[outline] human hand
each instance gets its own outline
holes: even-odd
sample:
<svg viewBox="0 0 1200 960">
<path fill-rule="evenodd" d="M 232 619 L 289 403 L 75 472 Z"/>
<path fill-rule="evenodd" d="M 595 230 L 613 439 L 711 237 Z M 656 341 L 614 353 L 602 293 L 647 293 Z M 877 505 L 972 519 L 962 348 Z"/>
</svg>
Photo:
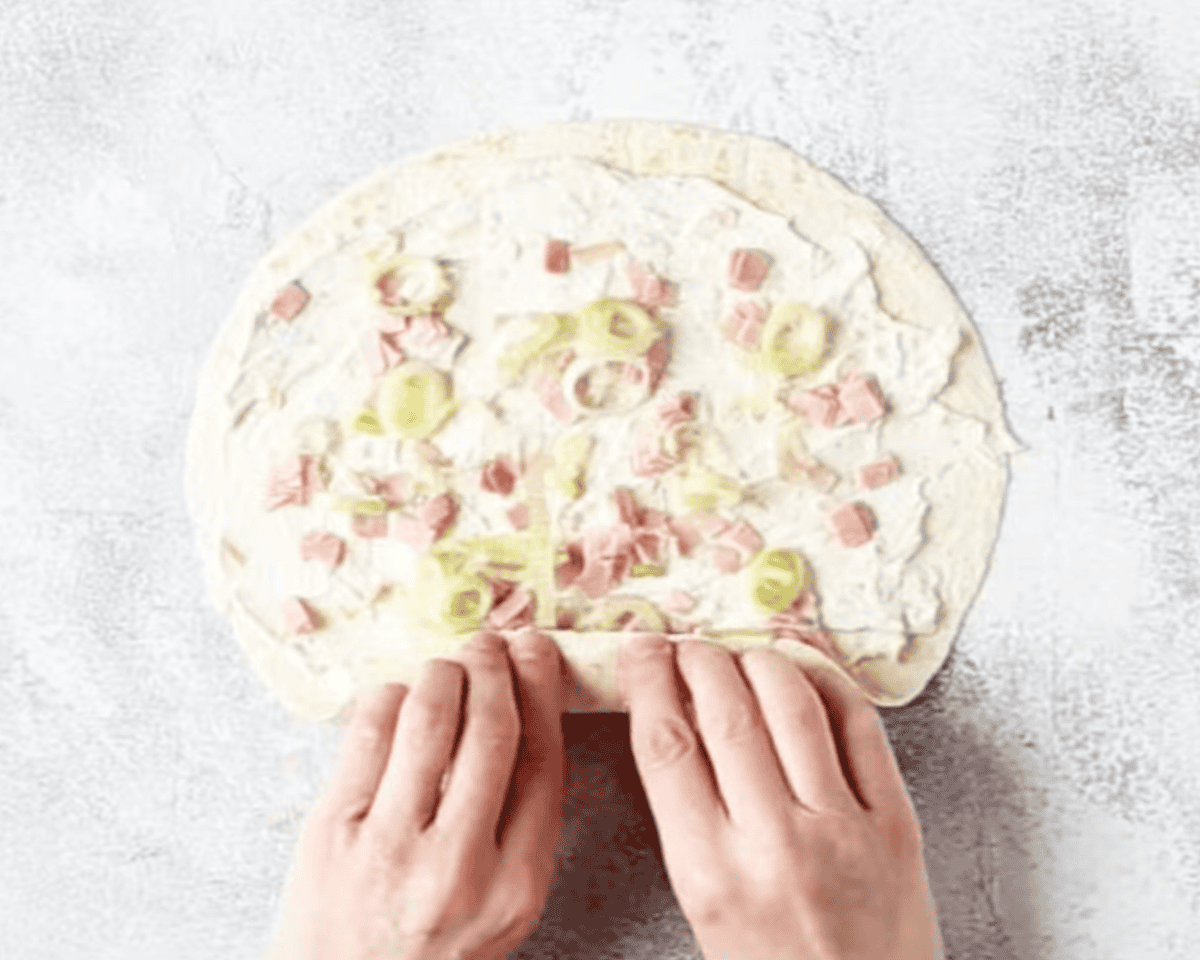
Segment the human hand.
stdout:
<svg viewBox="0 0 1200 960">
<path fill-rule="evenodd" d="M 396 684 L 359 699 L 345 733 L 341 758 L 333 777 L 303 827 L 269 958 L 280 960 L 491 960 L 507 955 L 536 928 L 553 878 L 562 803 L 564 764 L 561 718 L 561 662 L 556 646 L 547 636 L 527 629 L 505 643 L 493 633 L 476 635 L 457 662 L 434 659 L 411 690 Z"/>
<path fill-rule="evenodd" d="M 944 955 L 923 859 L 920 827 L 876 710 L 832 670 L 801 669 L 776 650 L 755 648 L 735 656 L 709 643 L 644 637 L 623 647 L 617 675 L 630 711 L 632 750 L 658 827 L 667 873 L 707 960 L 940 960 Z"/>
</svg>

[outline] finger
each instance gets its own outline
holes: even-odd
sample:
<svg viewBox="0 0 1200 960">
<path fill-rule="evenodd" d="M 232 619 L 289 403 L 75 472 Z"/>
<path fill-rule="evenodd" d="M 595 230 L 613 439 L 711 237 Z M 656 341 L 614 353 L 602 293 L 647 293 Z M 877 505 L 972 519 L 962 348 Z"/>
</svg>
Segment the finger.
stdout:
<svg viewBox="0 0 1200 960">
<path fill-rule="evenodd" d="M 792 798 L 769 735 L 752 694 L 728 651 L 713 644 L 700 641 L 680 641 L 677 647 L 679 669 L 691 693 L 698 729 L 716 778 L 716 785 L 732 820 L 746 826 L 771 818 L 777 818 L 792 807 Z"/>
<path fill-rule="evenodd" d="M 340 757 L 322 801 L 330 812 L 351 820 L 361 819 L 370 808 L 386 768 L 393 741 L 397 718 L 408 689 L 401 685 L 393 684 L 359 695 L 344 735 Z"/>
<path fill-rule="evenodd" d="M 812 810 L 844 810 L 857 808 L 859 804 L 843 772 L 825 704 L 818 691 L 803 671 L 778 651 L 767 649 L 754 649 L 743 652 L 740 657 L 743 670 L 754 691 L 792 793 L 800 803 Z"/>
<path fill-rule="evenodd" d="M 675 670 L 674 645 L 662 637 L 643 635 L 626 642 L 618 657 L 618 682 L 630 714 L 630 735 L 634 758 L 662 839 L 664 851 L 689 849 L 700 838 L 711 838 L 722 828 L 725 818 L 721 800 L 694 731 L 687 719 Z"/>
<path fill-rule="evenodd" d="M 501 870 L 507 865 L 531 865 L 545 873 L 545 891 L 548 895 L 557 847 L 557 837 L 561 819 L 565 763 L 562 724 L 563 683 L 561 657 L 553 641 L 546 634 L 530 629 L 510 637 L 507 646 L 517 683 L 518 706 L 521 722 L 521 738 L 509 793 L 499 819 L 498 843 L 501 848 Z"/>
<path fill-rule="evenodd" d="M 883 725 L 877 710 L 861 693 L 835 671 L 813 665 L 803 668 L 825 703 L 842 765 L 859 800 L 866 809 L 898 810 L 910 805 L 910 799 Z"/>
<path fill-rule="evenodd" d="M 461 665 L 445 659 L 436 659 L 428 662 L 400 711 L 393 750 L 369 816 L 383 830 L 396 836 L 422 830 L 433 818 L 437 805 L 443 776 L 449 765 L 460 723 L 464 671 Z"/>
<path fill-rule="evenodd" d="M 485 840 L 494 844 L 500 814 L 511 780 L 520 737 L 520 724 L 509 663 L 502 639 L 496 633 L 476 634 L 464 652 L 463 661 L 467 670 L 467 694 L 463 732 L 441 803 L 435 819 L 443 825 L 452 825 L 456 832 L 463 832 L 470 843 Z"/>
</svg>

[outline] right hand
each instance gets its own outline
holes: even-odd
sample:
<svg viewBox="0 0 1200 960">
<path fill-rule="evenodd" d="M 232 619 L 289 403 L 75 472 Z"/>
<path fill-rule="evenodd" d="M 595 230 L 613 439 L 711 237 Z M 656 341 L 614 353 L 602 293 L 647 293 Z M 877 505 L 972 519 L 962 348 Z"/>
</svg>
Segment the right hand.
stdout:
<svg viewBox="0 0 1200 960">
<path fill-rule="evenodd" d="M 920 826 L 876 710 L 834 670 L 802 669 L 777 651 L 766 648 L 743 651 L 736 661 L 728 650 L 702 641 L 673 642 L 649 636 L 632 639 L 621 652 L 618 677 L 631 717 L 632 750 L 659 831 L 667 874 L 706 959 L 720 960 L 942 960 L 944 954 L 924 864 Z"/>
</svg>

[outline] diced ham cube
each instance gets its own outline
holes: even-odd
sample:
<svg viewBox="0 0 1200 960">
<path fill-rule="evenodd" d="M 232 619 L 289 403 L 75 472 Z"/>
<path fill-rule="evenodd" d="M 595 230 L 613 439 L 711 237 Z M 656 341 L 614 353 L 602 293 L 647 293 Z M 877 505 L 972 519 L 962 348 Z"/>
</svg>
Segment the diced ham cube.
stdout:
<svg viewBox="0 0 1200 960">
<path fill-rule="evenodd" d="M 293 597 L 283 602 L 282 617 L 286 633 L 293 636 L 314 632 L 321 626 L 320 616 L 301 598 Z"/>
<path fill-rule="evenodd" d="M 450 329 L 441 318 L 431 314 L 424 314 L 406 317 L 403 331 L 395 335 L 402 346 L 412 350 L 429 349 L 450 337 Z"/>
<path fill-rule="evenodd" d="M 646 352 L 645 357 L 648 375 L 648 390 L 651 395 L 656 391 L 669 363 L 671 355 L 670 339 L 667 335 L 653 342 Z"/>
<path fill-rule="evenodd" d="M 549 239 L 546 244 L 544 256 L 544 267 L 547 272 L 559 274 L 568 272 L 570 268 L 570 245 L 565 241 L 557 239 Z"/>
<path fill-rule="evenodd" d="M 516 474 L 512 459 L 507 456 L 502 456 L 488 462 L 481 471 L 480 484 L 485 491 L 505 496 L 511 494 L 515 484 Z"/>
<path fill-rule="evenodd" d="M 852 548 L 864 545 L 872 539 L 876 526 L 876 521 L 874 515 L 868 506 L 861 502 L 855 502 L 841 507 L 830 516 L 830 521 L 834 534 L 843 546 Z"/>
<path fill-rule="evenodd" d="M 340 565 L 344 558 L 346 545 L 342 539 L 331 533 L 322 531 L 312 531 L 305 535 L 300 544 L 300 551 L 302 560 L 316 560 L 325 564 L 332 569 Z"/>
<path fill-rule="evenodd" d="M 420 553 L 426 552 L 435 540 L 434 532 L 431 528 L 416 517 L 409 514 L 396 514 L 392 522 L 392 536 L 406 544 L 414 550 Z"/>
<path fill-rule="evenodd" d="M 693 394 L 682 392 L 664 401 L 657 407 L 656 418 L 659 427 L 664 431 L 668 431 L 693 420 L 695 415 L 696 398 Z"/>
<path fill-rule="evenodd" d="M 787 399 L 788 406 L 805 417 L 810 425 L 832 428 L 840 424 L 841 408 L 838 386 L 830 384 L 807 391 L 795 391 Z"/>
<path fill-rule="evenodd" d="M 365 538 L 381 538 L 386 536 L 388 532 L 388 518 L 386 513 L 374 513 L 370 514 L 353 514 L 351 521 L 351 529 L 357 536 Z"/>
<path fill-rule="evenodd" d="M 530 386 L 536 392 L 545 408 L 560 422 L 565 424 L 572 422 L 574 416 L 565 398 L 560 381 L 552 377 L 542 374 L 531 378 Z"/>
<path fill-rule="evenodd" d="M 363 334 L 360 343 L 369 373 L 377 377 L 404 361 L 406 355 L 396 342 L 395 335 L 378 330 L 372 330 Z"/>
<path fill-rule="evenodd" d="M 671 305 L 675 302 L 677 294 L 676 285 L 654 273 L 647 264 L 635 260 L 629 265 L 628 274 L 633 291 L 633 299 L 644 307 L 652 310 L 658 307 Z"/>
<path fill-rule="evenodd" d="M 827 493 L 837 484 L 839 477 L 833 470 L 822 464 L 817 463 L 806 467 L 807 476 L 810 481 L 819 491 Z"/>
<path fill-rule="evenodd" d="M 573 349 L 569 348 L 553 354 L 548 359 L 552 367 L 557 370 L 560 374 L 564 372 L 569 365 L 573 362 L 576 357 L 576 353 Z"/>
<path fill-rule="evenodd" d="M 488 625 L 496 629 L 512 629 L 532 624 L 536 605 L 536 598 L 526 589 L 518 586 L 511 590 L 503 600 L 492 608 L 487 617 Z"/>
<path fill-rule="evenodd" d="M 703 512 L 695 512 L 687 516 L 699 532 L 706 537 L 717 537 L 730 526 L 730 522 L 716 514 Z"/>
<path fill-rule="evenodd" d="M 727 337 L 740 347 L 748 351 L 757 349 L 760 333 L 766 317 L 765 309 L 761 305 L 747 301 L 737 303 L 724 321 L 723 328 Z"/>
<path fill-rule="evenodd" d="M 669 528 L 676 541 L 677 548 L 681 556 L 690 556 L 703 540 L 701 532 L 690 518 L 672 518 L 668 519 Z"/>
<path fill-rule="evenodd" d="M 286 321 L 294 319 L 305 307 L 310 299 L 309 293 L 296 281 L 284 287 L 277 295 L 270 306 L 270 315 L 272 319 Z"/>
<path fill-rule="evenodd" d="M 887 456 L 871 464 L 861 467 L 858 471 L 858 482 L 861 487 L 868 489 L 874 489 L 893 481 L 899 474 L 898 465 L 893 457 Z"/>
<path fill-rule="evenodd" d="M 433 535 L 433 540 L 441 539 L 455 522 L 458 512 L 458 503 L 452 494 L 446 493 L 428 499 L 417 509 L 416 514 L 420 521 L 430 529 Z"/>
<path fill-rule="evenodd" d="M 567 554 L 567 559 L 556 567 L 555 574 L 556 586 L 560 589 L 564 589 L 572 585 L 584 568 L 584 557 L 582 544 L 575 542 L 565 544 L 565 550 Z"/>
<path fill-rule="evenodd" d="M 736 548 L 719 544 L 712 547 L 711 556 L 714 566 L 723 573 L 727 574 L 737 572 L 743 566 L 742 555 Z"/>
<path fill-rule="evenodd" d="M 527 528 L 529 524 L 529 510 L 527 505 L 522 503 L 514 506 L 508 510 L 507 515 L 508 520 L 515 530 L 523 530 Z"/>
<path fill-rule="evenodd" d="M 402 305 L 404 301 L 401 293 L 402 285 L 399 278 L 393 270 L 381 275 L 376 282 L 376 287 L 380 294 L 381 303 L 389 308 Z"/>
<path fill-rule="evenodd" d="M 389 508 L 395 508 L 401 506 L 412 496 L 413 490 L 412 478 L 405 474 L 398 473 L 374 480 L 372 485 L 373 491 L 376 495 L 382 497 Z"/>
<path fill-rule="evenodd" d="M 753 249 L 737 249 L 731 253 L 728 270 L 729 283 L 737 289 L 749 292 L 758 291 L 769 270 L 772 261 L 764 252 Z"/>
<path fill-rule="evenodd" d="M 627 528 L 618 526 L 605 530 L 586 531 L 583 540 L 583 569 L 572 583 L 591 599 L 597 599 L 609 592 L 623 580 L 631 565 L 631 543 Z"/>
<path fill-rule="evenodd" d="M 631 461 L 633 473 L 641 478 L 660 474 L 672 468 L 676 462 L 662 451 L 660 435 L 652 430 L 642 430 L 635 438 Z"/>
<path fill-rule="evenodd" d="M 762 538 L 751 526 L 743 521 L 736 521 L 720 534 L 720 540 L 725 543 L 741 550 L 746 554 L 753 555 L 761 551 L 763 546 Z"/>
<path fill-rule="evenodd" d="M 681 590 L 677 590 L 666 596 L 661 605 L 669 611 L 677 613 L 685 613 L 691 611 L 695 606 L 695 599 L 687 592 Z"/>
<path fill-rule="evenodd" d="M 448 468 L 453 466 L 453 461 L 447 456 L 429 440 L 422 440 L 417 442 L 415 450 L 419 458 L 429 466 L 439 468 Z"/>
<path fill-rule="evenodd" d="M 887 406 L 880 392 L 874 377 L 862 374 L 852 374 L 841 384 L 838 393 L 838 400 L 841 408 L 838 419 L 838 426 L 843 423 L 864 424 L 874 421 L 887 412 Z"/>
<path fill-rule="evenodd" d="M 294 458 L 274 469 L 268 481 L 268 488 L 266 500 L 266 509 L 273 510 L 286 505 L 307 505 L 313 492 L 322 489 L 318 459 L 307 455 Z"/>
<path fill-rule="evenodd" d="M 621 522 L 631 527 L 639 527 L 646 521 L 646 510 L 637 501 L 632 491 L 626 487 L 617 487 L 612 492 L 611 499 L 618 512 Z"/>
</svg>

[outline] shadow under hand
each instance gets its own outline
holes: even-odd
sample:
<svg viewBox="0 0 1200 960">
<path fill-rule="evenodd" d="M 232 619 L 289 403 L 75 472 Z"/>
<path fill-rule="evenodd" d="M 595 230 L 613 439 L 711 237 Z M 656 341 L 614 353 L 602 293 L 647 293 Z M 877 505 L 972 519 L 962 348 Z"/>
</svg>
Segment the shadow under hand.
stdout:
<svg viewBox="0 0 1200 960">
<path fill-rule="evenodd" d="M 701 956 L 672 891 L 663 866 L 657 831 L 635 767 L 629 740 L 629 718 L 625 713 L 565 714 L 563 722 L 567 756 L 567 771 L 563 821 L 555 881 L 539 930 L 511 956 L 523 960 L 643 960 L 700 960 Z"/>
<path fill-rule="evenodd" d="M 1037 867 L 1032 851 L 1039 799 L 1018 765 L 1020 744 L 999 743 L 979 728 L 986 712 L 969 659 L 953 653 L 923 693 L 907 707 L 883 711 L 884 722 L 924 831 L 926 859 L 948 960 L 1032 960 L 1045 955 L 1032 876 Z"/>
</svg>

